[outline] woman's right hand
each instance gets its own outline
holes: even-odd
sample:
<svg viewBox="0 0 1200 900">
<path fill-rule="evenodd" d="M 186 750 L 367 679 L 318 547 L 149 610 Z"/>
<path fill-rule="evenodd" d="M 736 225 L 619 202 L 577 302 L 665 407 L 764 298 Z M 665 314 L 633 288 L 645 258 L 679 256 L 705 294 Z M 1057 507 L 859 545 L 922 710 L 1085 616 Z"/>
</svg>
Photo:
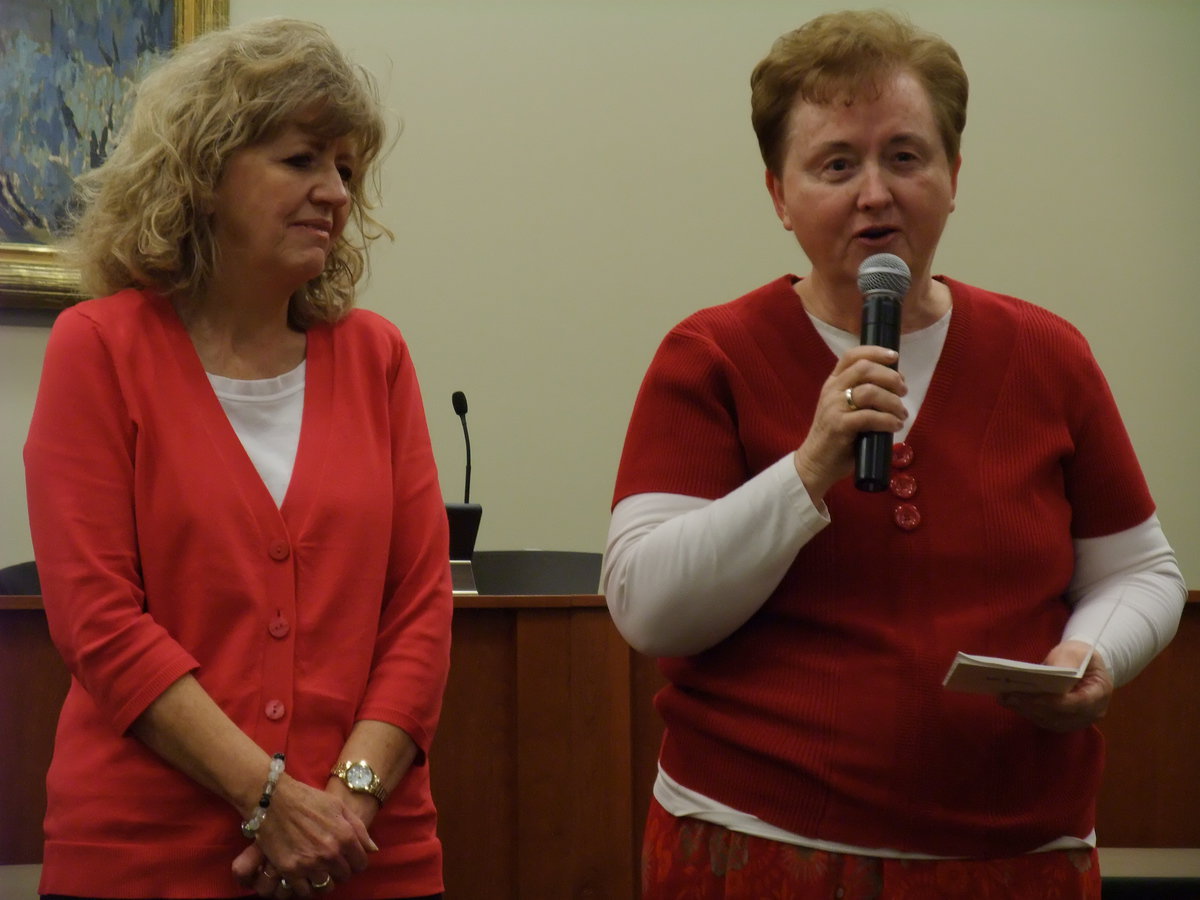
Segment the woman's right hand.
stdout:
<svg viewBox="0 0 1200 900">
<path fill-rule="evenodd" d="M 854 470 L 854 440 L 860 432 L 896 432 L 901 428 L 908 414 L 901 400 L 907 391 L 903 376 L 893 368 L 898 358 L 897 352 L 882 347 L 865 345 L 850 349 L 839 361 L 823 385 L 814 413 L 811 428 L 794 456 L 796 470 L 818 509 L 828 489 Z"/>
<path fill-rule="evenodd" d="M 312 897 L 321 893 L 313 886 L 349 880 L 353 874 L 365 870 L 368 864 L 368 853 L 378 850 L 360 817 L 328 792 L 311 787 L 284 774 L 272 797 L 269 810 L 257 834 L 255 843 L 234 860 L 233 873 L 239 883 L 254 890 L 261 897 Z"/>
</svg>

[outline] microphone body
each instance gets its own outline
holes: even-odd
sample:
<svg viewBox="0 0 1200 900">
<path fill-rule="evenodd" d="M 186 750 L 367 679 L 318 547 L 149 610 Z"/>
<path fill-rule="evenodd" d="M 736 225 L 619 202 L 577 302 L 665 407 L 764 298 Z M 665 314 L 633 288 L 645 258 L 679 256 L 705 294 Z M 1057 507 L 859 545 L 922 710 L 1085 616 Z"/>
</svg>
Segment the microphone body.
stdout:
<svg viewBox="0 0 1200 900">
<path fill-rule="evenodd" d="M 453 590 L 457 593 L 477 593 L 471 562 L 482 516 L 482 506 L 470 503 L 471 459 L 471 445 L 466 421 L 467 405 L 465 394 L 459 390 L 452 394 L 453 409 L 461 420 L 466 449 L 466 459 L 464 499 L 462 503 L 445 502 L 449 531 L 449 551 Z"/>
<path fill-rule="evenodd" d="M 892 254 L 876 254 L 863 261 L 859 269 L 858 284 L 864 296 L 860 344 L 879 346 L 899 351 L 902 302 L 911 281 L 909 270 L 903 260 Z M 855 440 L 855 485 L 860 491 L 881 492 L 889 487 L 893 436 L 887 432 L 861 432 Z"/>
<path fill-rule="evenodd" d="M 457 391 L 452 394 L 452 403 L 455 412 L 460 418 L 464 435 L 466 454 L 464 498 L 464 503 L 469 503 L 471 474 L 471 447 L 466 418 L 468 407 L 465 395 L 462 391 Z"/>
</svg>

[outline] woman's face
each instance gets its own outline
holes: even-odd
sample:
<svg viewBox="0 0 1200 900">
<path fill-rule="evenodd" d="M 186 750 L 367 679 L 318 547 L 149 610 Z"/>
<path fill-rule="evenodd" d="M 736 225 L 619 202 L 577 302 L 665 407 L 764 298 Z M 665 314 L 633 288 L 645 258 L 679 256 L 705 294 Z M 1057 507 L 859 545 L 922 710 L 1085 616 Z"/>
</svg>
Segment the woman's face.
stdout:
<svg viewBox="0 0 1200 900">
<path fill-rule="evenodd" d="M 910 267 L 915 285 L 929 278 L 933 255 L 954 202 L 960 159 L 948 161 L 926 91 L 914 75 L 902 70 L 882 82 L 879 96 L 819 105 L 798 100 L 792 110 L 781 175 L 767 174 L 767 184 L 782 224 L 793 232 L 812 265 L 814 277 L 836 291 L 856 291 L 857 268 L 871 254 L 889 252 L 901 257 Z"/>
<path fill-rule="evenodd" d="M 287 296 L 323 271 L 331 249 L 344 230 L 350 210 L 349 183 L 358 160 L 352 138 L 322 139 L 294 123 L 269 140 L 239 149 L 230 156 L 218 185 L 212 210 L 213 230 L 218 249 L 218 278 L 243 278 L 282 290 Z"/>
</svg>

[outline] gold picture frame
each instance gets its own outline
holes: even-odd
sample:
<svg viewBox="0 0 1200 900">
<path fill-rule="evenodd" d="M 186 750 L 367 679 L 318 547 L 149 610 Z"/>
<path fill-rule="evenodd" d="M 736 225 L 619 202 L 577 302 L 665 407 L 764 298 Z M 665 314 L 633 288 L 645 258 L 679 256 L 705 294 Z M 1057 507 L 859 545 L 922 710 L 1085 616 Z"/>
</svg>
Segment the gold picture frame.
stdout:
<svg viewBox="0 0 1200 900">
<path fill-rule="evenodd" d="M 0 309 L 60 309 L 84 298 L 80 292 L 78 272 L 64 262 L 61 253 L 49 245 L 33 243 L 0 243 Z M 178 46 L 209 30 L 226 27 L 229 17 L 229 0 L 174 0 L 174 44 Z"/>
</svg>

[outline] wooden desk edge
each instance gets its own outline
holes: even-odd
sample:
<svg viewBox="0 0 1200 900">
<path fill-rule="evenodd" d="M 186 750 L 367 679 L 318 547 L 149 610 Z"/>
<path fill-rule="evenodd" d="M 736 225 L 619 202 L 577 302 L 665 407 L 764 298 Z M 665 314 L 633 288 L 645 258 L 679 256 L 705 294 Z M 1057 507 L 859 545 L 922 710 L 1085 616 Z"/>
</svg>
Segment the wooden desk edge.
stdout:
<svg viewBox="0 0 1200 900">
<path fill-rule="evenodd" d="M 605 605 L 605 597 L 597 594 L 580 594 L 576 595 L 454 595 L 454 605 L 456 609 L 554 608 L 574 608 L 601 607 Z M 43 608 L 40 595 L 0 595 L 0 610 L 39 610 Z M 1187 602 L 1191 604 L 1200 604 L 1200 591 L 1189 591 Z"/>
<path fill-rule="evenodd" d="M 0 611 L 7 610 L 40 610 L 43 608 L 40 595 L 0 595 Z"/>
<path fill-rule="evenodd" d="M 455 595 L 453 606 L 457 609 L 528 609 L 605 607 L 605 597 L 593 594 L 573 595 Z M 13 610 L 42 610 L 43 606 L 40 595 L 0 595 L 0 611 Z"/>
<path fill-rule="evenodd" d="M 1200 848 L 1132 848 L 1099 846 L 1101 874 L 1105 878 L 1179 878 L 1200 879 Z"/>
</svg>

